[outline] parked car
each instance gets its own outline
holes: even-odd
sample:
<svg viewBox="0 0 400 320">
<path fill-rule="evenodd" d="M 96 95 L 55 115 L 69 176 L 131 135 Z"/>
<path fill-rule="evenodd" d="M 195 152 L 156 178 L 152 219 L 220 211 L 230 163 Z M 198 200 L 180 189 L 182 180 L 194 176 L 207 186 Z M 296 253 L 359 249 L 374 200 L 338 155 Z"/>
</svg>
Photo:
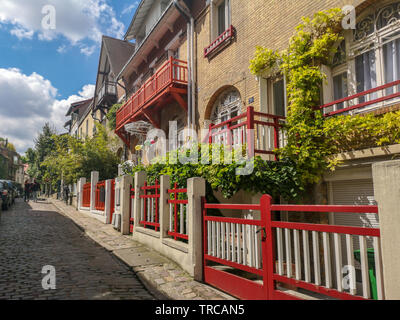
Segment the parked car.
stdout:
<svg viewBox="0 0 400 320">
<path fill-rule="evenodd" d="M 7 210 L 11 206 L 13 202 L 12 195 L 12 189 L 8 183 L 4 180 L 0 180 L 0 193 L 2 200 L 2 208 L 3 210 Z"/>
<path fill-rule="evenodd" d="M 11 194 L 11 203 L 14 204 L 15 202 L 15 198 L 17 198 L 17 193 L 18 191 L 16 187 L 15 182 L 14 182 L 10 180 L 1 180 L 4 182 L 8 185 L 10 194 Z"/>
</svg>

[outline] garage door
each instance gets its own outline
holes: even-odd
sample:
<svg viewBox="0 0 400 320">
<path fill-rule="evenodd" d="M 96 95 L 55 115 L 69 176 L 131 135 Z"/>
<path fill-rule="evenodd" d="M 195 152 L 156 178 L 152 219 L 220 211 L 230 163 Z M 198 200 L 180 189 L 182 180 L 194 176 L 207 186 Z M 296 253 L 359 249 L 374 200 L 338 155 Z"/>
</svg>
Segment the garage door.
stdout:
<svg viewBox="0 0 400 320">
<path fill-rule="evenodd" d="M 371 179 L 366 179 L 364 180 L 338 181 L 331 182 L 331 197 L 332 195 L 331 203 L 337 205 L 376 205 L 374 197 L 373 183 Z M 333 216 L 333 224 L 338 225 L 350 226 L 379 228 L 378 214 L 361 214 L 335 213 Z"/>
<path fill-rule="evenodd" d="M 366 179 L 362 180 L 352 180 L 336 181 L 330 182 L 330 203 L 336 205 L 376 205 L 374 197 L 373 183 L 371 179 Z M 344 213 L 333 213 L 330 220 L 331 224 L 347 226 L 380 228 L 379 227 L 378 215 L 373 213 L 360 214 Z M 357 292 L 361 292 L 362 288 L 361 279 L 361 267 L 359 262 L 355 260 Z M 359 236 L 352 236 L 353 240 L 354 250 L 359 250 Z M 373 248 L 373 241 L 371 237 L 367 237 L 366 240 L 368 248 Z M 346 252 L 347 248 L 344 236 L 341 239 L 342 248 L 342 252 Z M 344 255 L 343 260 L 345 265 L 347 262 L 347 255 Z M 332 254 L 332 259 L 334 259 L 333 252 Z"/>
</svg>

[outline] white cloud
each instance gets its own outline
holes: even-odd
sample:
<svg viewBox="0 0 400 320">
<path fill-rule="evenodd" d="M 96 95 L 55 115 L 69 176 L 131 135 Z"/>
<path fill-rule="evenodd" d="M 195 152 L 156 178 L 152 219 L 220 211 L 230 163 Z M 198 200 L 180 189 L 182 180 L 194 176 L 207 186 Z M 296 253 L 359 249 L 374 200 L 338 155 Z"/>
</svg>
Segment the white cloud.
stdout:
<svg viewBox="0 0 400 320">
<path fill-rule="evenodd" d="M 80 50 L 81 53 L 87 56 L 91 56 L 94 52 L 96 48 L 96 46 L 83 46 Z"/>
<path fill-rule="evenodd" d="M 120 39 L 124 34 L 124 25 L 116 19 L 115 13 L 112 7 L 108 4 L 107 0 L 47 0 L 0 0 L 0 24 L 13 26 L 9 32 L 21 39 L 25 38 L 32 39 L 35 33 L 40 41 L 50 41 L 56 39 L 61 36 L 68 40 L 71 45 L 77 45 L 83 42 L 91 42 L 92 44 L 86 46 L 89 48 L 94 42 L 99 45 L 103 33 Z M 56 14 L 55 17 L 55 30 L 47 29 L 42 27 L 42 20 L 46 19 L 46 15 L 42 13 L 42 8 L 47 5 L 54 6 Z M 87 54 L 88 50 L 82 53 Z"/>
<path fill-rule="evenodd" d="M 122 12 L 121 14 L 124 15 L 129 14 L 139 5 L 139 1 L 135 1 L 134 3 L 130 5 L 125 7 Z"/>
<path fill-rule="evenodd" d="M 66 131 L 63 127 L 67 119 L 65 115 L 72 103 L 91 98 L 94 93 L 95 85 L 86 85 L 76 94 L 62 100 L 57 100 L 57 89 L 52 86 L 51 82 L 47 80 L 37 73 L 33 73 L 29 76 L 22 73 L 21 70 L 13 68 L 5 69 L 0 69 L 0 137 L 7 137 L 16 147 L 18 152 L 24 153 L 28 147 L 33 147 L 33 140 L 46 122 L 50 122 L 60 133 Z"/>
<path fill-rule="evenodd" d="M 11 34 L 15 36 L 19 39 L 21 40 L 24 39 L 32 39 L 34 34 L 34 31 L 32 30 L 26 30 L 22 28 L 18 27 L 16 27 L 10 31 Z"/>
<path fill-rule="evenodd" d="M 67 50 L 67 49 L 66 45 L 60 45 L 62 46 L 58 47 L 57 52 L 61 54 L 65 53 Z"/>
</svg>

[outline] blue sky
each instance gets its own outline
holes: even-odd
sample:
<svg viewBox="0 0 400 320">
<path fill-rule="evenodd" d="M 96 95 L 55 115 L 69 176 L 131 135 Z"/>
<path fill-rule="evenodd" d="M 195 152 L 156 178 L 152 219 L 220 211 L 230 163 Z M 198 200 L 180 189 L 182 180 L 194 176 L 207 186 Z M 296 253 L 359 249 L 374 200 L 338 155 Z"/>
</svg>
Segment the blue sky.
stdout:
<svg viewBox="0 0 400 320">
<path fill-rule="evenodd" d="M 132 0 L 0 0 L 0 136 L 9 138 L 16 146 L 19 152 L 23 153 L 33 145 L 33 139 L 46 121 L 51 121 L 60 133 L 64 131 L 63 126 L 66 120 L 64 116 L 70 104 L 93 95 L 99 56 L 101 34 L 118 38 L 122 38 L 140 1 Z M 55 28 L 45 28 L 46 24 Z"/>
</svg>

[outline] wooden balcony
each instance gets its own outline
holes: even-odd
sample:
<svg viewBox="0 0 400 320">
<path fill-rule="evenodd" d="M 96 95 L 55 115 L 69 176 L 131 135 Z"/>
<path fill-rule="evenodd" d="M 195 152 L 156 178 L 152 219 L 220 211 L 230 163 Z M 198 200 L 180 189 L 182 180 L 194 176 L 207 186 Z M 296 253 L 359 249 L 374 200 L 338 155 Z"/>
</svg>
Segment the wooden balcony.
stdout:
<svg viewBox="0 0 400 320">
<path fill-rule="evenodd" d="M 110 105 L 114 104 L 117 100 L 117 87 L 115 82 L 106 81 L 98 92 L 97 97 L 97 105 L 106 104 Z"/>
<path fill-rule="evenodd" d="M 396 105 L 400 105 L 400 81 L 396 81 L 365 91 L 356 94 L 318 107 L 324 112 L 325 117 L 337 115 L 350 115 L 375 111 L 386 107 L 390 107 Z"/>
<path fill-rule="evenodd" d="M 188 76 L 188 71 L 187 62 L 171 58 L 168 61 L 164 63 L 160 69 L 149 79 L 145 83 L 120 109 L 117 113 L 116 118 L 116 131 L 117 133 L 123 129 L 124 125 L 131 122 L 142 113 L 143 113 L 145 109 L 156 103 L 161 97 L 167 94 L 172 94 L 177 101 L 182 105 L 185 105 L 185 100 L 178 94 L 187 94 Z"/>
</svg>

